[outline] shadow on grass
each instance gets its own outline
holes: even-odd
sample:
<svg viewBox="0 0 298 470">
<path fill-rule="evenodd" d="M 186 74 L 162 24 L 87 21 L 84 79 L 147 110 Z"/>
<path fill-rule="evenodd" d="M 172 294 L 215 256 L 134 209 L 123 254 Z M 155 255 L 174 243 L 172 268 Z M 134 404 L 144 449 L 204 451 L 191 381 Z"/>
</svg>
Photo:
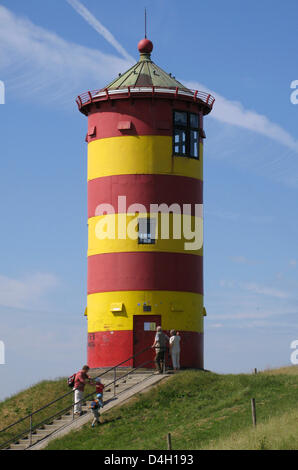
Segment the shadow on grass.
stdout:
<svg viewBox="0 0 298 470">
<path fill-rule="evenodd" d="M 100 426 L 101 424 L 101 426 L 109 424 L 113 422 L 114 422 L 118 421 L 122 419 L 122 417 L 118 416 L 120 417 L 117 417 L 113 419 L 105 419 L 103 422 L 102 420 Z"/>
</svg>

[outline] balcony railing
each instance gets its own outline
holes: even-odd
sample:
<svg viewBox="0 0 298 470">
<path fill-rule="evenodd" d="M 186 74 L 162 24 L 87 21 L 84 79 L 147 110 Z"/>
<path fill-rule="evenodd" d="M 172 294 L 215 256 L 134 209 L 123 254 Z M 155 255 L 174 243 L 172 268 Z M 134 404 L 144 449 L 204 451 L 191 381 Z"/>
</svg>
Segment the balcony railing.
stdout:
<svg viewBox="0 0 298 470">
<path fill-rule="evenodd" d="M 210 93 L 194 90 L 189 90 L 189 91 L 177 88 L 175 89 L 161 87 L 147 86 L 145 87 L 128 87 L 120 89 L 104 89 L 85 92 L 78 96 L 76 100 L 78 106 L 80 110 L 84 107 L 94 102 L 103 101 L 111 99 L 138 97 L 160 97 L 165 96 L 177 99 L 189 99 L 199 103 L 203 103 L 211 112 L 215 99 Z"/>
</svg>

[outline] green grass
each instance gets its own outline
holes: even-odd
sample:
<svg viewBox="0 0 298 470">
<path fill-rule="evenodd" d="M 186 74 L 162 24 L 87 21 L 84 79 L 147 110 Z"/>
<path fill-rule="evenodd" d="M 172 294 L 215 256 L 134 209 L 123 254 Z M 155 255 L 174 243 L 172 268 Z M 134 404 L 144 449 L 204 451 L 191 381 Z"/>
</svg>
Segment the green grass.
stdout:
<svg viewBox="0 0 298 470">
<path fill-rule="evenodd" d="M 70 390 L 67 386 L 66 377 L 51 381 L 43 381 L 5 400 L 0 402 L 0 431 L 8 426 L 47 404 L 48 403 L 65 394 Z M 73 403 L 72 393 L 69 396 L 54 404 L 44 410 L 33 417 L 33 426 L 62 410 Z M 0 444 L 21 433 L 29 428 L 29 418 L 4 433 L 0 433 Z M 86 387 L 86 393 L 90 393 L 93 389 Z"/>
<path fill-rule="evenodd" d="M 134 397 L 130 402 L 106 413 L 101 418 L 102 424 L 93 430 L 88 424 L 82 428 L 50 443 L 47 449 L 118 450 L 139 450 L 143 449 L 158 450 L 166 449 L 166 434 L 171 432 L 173 449 L 178 450 L 216 448 L 283 448 L 298 449 L 298 427 L 294 425 L 298 407 L 298 367 L 292 367 L 275 371 L 267 371 L 253 375 L 221 375 L 209 372 L 195 371 L 181 372 L 147 392 Z M 252 429 L 251 406 L 250 400 L 253 396 L 256 400 L 258 425 L 256 430 Z M 278 426 L 283 427 L 279 431 Z"/>
<path fill-rule="evenodd" d="M 228 436 L 217 440 L 211 441 L 207 447 L 210 450 L 298 450 L 298 433 L 297 429 L 298 417 L 298 410 L 296 409 L 290 412 L 286 412 L 279 416 L 275 416 L 258 424 L 256 428 L 245 429 L 241 431 L 235 432 Z"/>
</svg>

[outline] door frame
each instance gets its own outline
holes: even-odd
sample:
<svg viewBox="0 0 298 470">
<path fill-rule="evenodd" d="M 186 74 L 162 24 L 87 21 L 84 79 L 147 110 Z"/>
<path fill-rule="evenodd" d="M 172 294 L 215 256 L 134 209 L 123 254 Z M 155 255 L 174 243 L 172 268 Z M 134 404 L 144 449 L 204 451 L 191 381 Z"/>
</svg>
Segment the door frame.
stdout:
<svg viewBox="0 0 298 470">
<path fill-rule="evenodd" d="M 136 350 L 135 342 L 136 334 L 137 332 L 135 319 L 141 319 L 145 322 L 146 318 L 148 318 L 148 323 L 155 323 L 155 329 L 153 330 L 148 330 L 154 332 L 154 336 L 155 338 L 156 331 L 156 327 L 161 325 L 162 318 L 161 315 L 155 314 L 147 314 L 149 315 L 143 314 L 139 314 L 141 315 L 133 315 L 133 356 L 137 353 L 143 349 L 147 347 L 147 345 L 143 347 L 138 350 Z M 137 356 L 137 361 L 134 357 L 133 362 L 133 367 L 137 367 L 136 366 L 138 358 Z M 153 316 L 156 320 L 154 321 L 155 320 L 150 321 L 150 317 L 152 319 Z M 153 344 L 154 339 L 153 337 L 152 344 Z M 147 355 L 149 352 L 151 351 L 147 351 Z M 144 353 L 145 357 L 146 353 Z"/>
</svg>

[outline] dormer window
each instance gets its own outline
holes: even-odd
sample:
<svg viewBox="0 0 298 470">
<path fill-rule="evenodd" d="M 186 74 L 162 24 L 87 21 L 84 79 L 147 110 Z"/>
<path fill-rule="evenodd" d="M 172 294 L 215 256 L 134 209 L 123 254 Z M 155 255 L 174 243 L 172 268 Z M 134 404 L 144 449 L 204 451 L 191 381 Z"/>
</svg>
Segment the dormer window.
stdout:
<svg viewBox="0 0 298 470">
<path fill-rule="evenodd" d="M 200 155 L 199 140 L 199 115 L 194 113 L 182 111 L 174 111 L 174 119 L 173 150 L 174 155 L 181 156 L 190 157 L 194 158 L 199 159 Z"/>
</svg>

